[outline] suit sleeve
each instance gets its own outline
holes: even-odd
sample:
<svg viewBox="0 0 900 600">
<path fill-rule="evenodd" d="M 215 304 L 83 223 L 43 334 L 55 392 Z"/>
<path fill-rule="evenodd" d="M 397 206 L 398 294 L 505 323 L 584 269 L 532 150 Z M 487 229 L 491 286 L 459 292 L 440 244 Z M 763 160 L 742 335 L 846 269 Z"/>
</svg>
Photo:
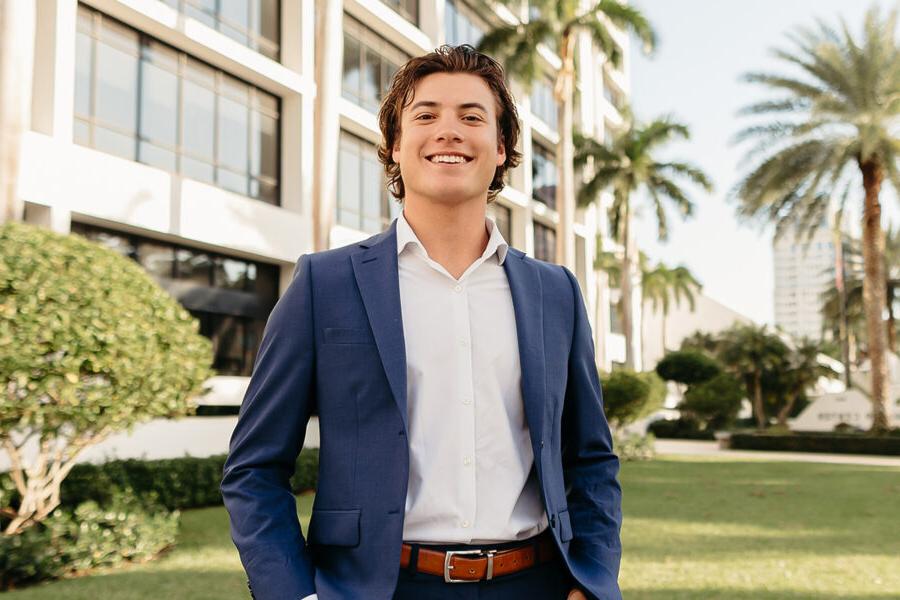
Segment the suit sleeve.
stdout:
<svg viewBox="0 0 900 600">
<path fill-rule="evenodd" d="M 568 365 L 568 378 L 562 418 L 562 458 L 568 508 L 574 536 L 570 546 L 570 553 L 579 565 L 589 565 L 585 574 L 592 590 L 603 591 L 602 597 L 583 589 L 589 598 L 617 599 L 622 597 L 617 582 L 622 550 L 620 536 L 622 519 L 621 506 L 621 488 L 618 480 L 619 460 L 613 450 L 611 433 L 603 410 L 602 392 L 595 360 L 595 353 L 592 335 L 583 298 L 577 281 L 571 271 L 564 269 L 572 287 L 575 310 L 574 329 Z"/>
<path fill-rule="evenodd" d="M 315 350 L 310 262 L 305 254 L 298 261 L 289 287 L 276 304 L 267 321 L 249 384 L 240 409 L 237 424 L 232 434 L 220 489 L 230 518 L 231 535 L 249 579 L 248 583 L 255 600 L 300 599 L 315 593 L 314 568 L 299 525 L 295 498 L 289 485 L 314 403 Z"/>
</svg>

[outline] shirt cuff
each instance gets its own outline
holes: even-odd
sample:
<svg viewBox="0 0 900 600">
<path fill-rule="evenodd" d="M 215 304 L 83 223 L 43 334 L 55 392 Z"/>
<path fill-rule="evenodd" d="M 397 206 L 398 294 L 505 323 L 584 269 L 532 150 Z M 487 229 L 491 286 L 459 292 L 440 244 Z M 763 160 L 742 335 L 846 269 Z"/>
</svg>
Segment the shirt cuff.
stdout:
<svg viewBox="0 0 900 600">
<path fill-rule="evenodd" d="M 312 594 L 301 599 L 302 600 L 318 600 L 316 594 Z"/>
</svg>

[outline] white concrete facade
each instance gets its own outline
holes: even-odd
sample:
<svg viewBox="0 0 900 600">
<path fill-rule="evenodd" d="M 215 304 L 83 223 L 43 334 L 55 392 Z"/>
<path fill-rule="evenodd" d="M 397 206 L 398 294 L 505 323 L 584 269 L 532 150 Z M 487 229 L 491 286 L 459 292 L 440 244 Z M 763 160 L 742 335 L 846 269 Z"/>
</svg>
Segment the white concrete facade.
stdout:
<svg viewBox="0 0 900 600">
<path fill-rule="evenodd" d="M 25 219 L 66 234 L 75 222 L 279 267 L 279 291 L 286 289 L 298 256 L 313 251 L 316 123 L 315 97 L 327 91 L 316 88 L 316 21 L 320 7 L 314 0 L 281 0 L 280 5 L 280 60 L 273 60 L 173 7 L 173 0 L 36 0 L 36 36 L 31 103 L 31 129 L 24 137 L 18 192 L 25 205 Z M 279 99 L 278 204 L 271 204 L 172 172 L 109 154 L 75 142 L 76 43 L 80 4 Z M 532 141 L 554 149 L 559 134 L 531 112 L 531 99 L 518 82 L 511 83 L 523 125 L 520 149 L 525 158 L 496 203 L 509 211 L 510 244 L 533 255 L 535 223 L 556 227 L 560 218 L 554 210 L 532 199 Z M 343 0 L 343 19 L 329 34 L 343 39 L 344 22 L 353 19 L 405 55 L 420 55 L 445 42 L 446 0 L 420 0 L 417 26 L 380 0 Z M 624 362 L 624 337 L 609 333 L 610 290 L 592 268 L 598 232 L 607 231 L 606 208 L 612 198 L 604 194 L 602 205 L 577 211 L 575 219 L 577 262 L 571 266 L 582 286 L 593 327 L 599 367 L 609 370 L 613 361 Z M 629 95 L 629 37 L 614 29 L 614 39 L 622 46 L 625 63 L 621 70 L 612 69 L 585 36 L 578 41 L 580 72 L 575 124 L 601 139 L 622 120 L 610 99 Z M 343 97 L 340 78 L 331 77 L 330 97 L 338 99 L 339 129 L 328 133 L 337 137 L 341 129 L 375 145 L 381 138 L 374 113 Z M 240 404 L 242 385 L 227 377 L 216 377 L 213 383 L 215 404 Z M 334 223 L 329 235 L 331 248 L 351 243 L 372 234 Z M 484 24 L 527 18 L 527 2 L 517 14 L 499 7 L 495 14 L 479 16 Z M 544 69 L 551 78 L 560 67 L 558 56 L 543 48 Z M 166 453 L 180 453 L 179 445 L 167 445 Z M 209 445 L 208 452 L 222 451 L 221 443 Z M 334 211 L 335 199 L 330 198 L 328 209 Z M 193 445 L 182 449 L 203 453 Z M 640 310 L 634 319 L 640 331 Z M 148 459 L 157 455 L 149 448 Z"/>
</svg>

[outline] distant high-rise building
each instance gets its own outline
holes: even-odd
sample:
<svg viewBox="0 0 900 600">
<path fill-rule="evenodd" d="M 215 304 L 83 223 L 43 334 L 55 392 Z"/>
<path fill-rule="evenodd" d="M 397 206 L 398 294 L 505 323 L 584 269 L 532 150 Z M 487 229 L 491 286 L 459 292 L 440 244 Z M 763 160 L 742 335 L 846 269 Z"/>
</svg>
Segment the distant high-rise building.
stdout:
<svg viewBox="0 0 900 600">
<path fill-rule="evenodd" d="M 774 312 L 776 325 L 792 336 L 822 339 L 823 335 L 822 303 L 821 296 L 834 282 L 836 267 L 835 243 L 833 228 L 833 218 L 829 217 L 821 221 L 807 243 L 807 234 L 795 235 L 797 230 L 789 230 L 773 243 L 774 275 Z"/>
</svg>

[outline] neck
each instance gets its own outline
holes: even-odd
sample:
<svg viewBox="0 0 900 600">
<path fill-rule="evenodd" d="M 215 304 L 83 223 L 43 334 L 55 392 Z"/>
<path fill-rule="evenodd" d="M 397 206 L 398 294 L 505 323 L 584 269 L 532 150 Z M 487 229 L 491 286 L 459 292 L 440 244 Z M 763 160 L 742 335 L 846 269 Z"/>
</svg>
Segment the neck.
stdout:
<svg viewBox="0 0 900 600">
<path fill-rule="evenodd" d="M 490 238 L 485 225 L 486 203 L 480 202 L 469 202 L 453 205 L 439 204 L 407 196 L 404 202 L 403 215 L 423 245 L 429 257 L 444 266 L 452 273 L 466 267 L 483 254 Z"/>
</svg>

